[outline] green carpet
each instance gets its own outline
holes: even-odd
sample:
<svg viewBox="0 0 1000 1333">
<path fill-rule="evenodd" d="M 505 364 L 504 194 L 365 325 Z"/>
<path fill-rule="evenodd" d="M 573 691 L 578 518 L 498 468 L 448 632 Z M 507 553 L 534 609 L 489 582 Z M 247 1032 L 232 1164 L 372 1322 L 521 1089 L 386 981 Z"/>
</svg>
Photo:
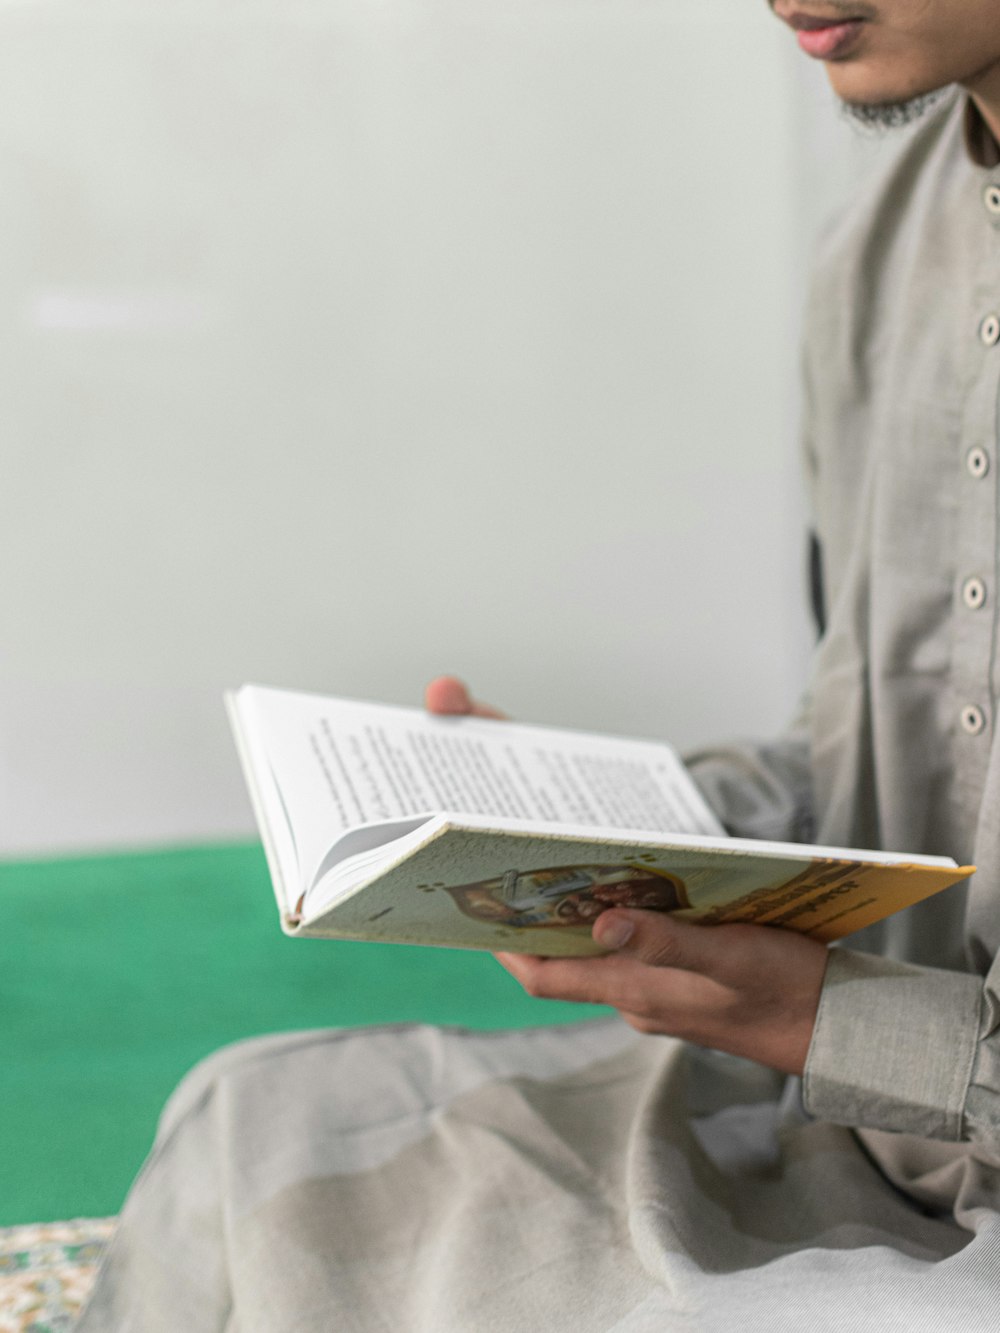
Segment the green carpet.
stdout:
<svg viewBox="0 0 1000 1333">
<path fill-rule="evenodd" d="M 200 1058 L 227 1042 L 262 1032 L 417 1020 L 485 1029 L 575 1021 L 603 1010 L 531 1000 L 488 954 L 422 948 L 286 939 L 280 930 L 263 854 L 255 844 L 0 864 L 0 1225 L 115 1213 L 150 1144 L 158 1113 L 178 1078 Z"/>
</svg>

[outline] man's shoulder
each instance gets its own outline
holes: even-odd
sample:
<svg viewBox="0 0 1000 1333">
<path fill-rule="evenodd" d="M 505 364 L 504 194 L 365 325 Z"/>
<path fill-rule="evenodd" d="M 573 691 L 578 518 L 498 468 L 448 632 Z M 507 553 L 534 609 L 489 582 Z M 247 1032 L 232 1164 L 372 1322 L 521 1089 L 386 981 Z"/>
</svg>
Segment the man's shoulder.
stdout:
<svg viewBox="0 0 1000 1333">
<path fill-rule="evenodd" d="M 811 280 L 804 327 L 804 367 L 807 405 L 806 434 L 811 475 L 825 474 L 827 503 L 840 516 L 826 520 L 824 537 L 849 514 L 861 493 L 857 481 L 885 439 L 915 439 L 954 405 L 966 343 L 962 330 L 971 326 L 970 300 L 979 276 L 984 211 L 981 205 L 982 169 L 974 165 L 966 149 L 964 131 L 965 99 L 953 93 L 904 136 L 874 176 L 864 183 L 825 232 Z"/>
<path fill-rule="evenodd" d="M 842 290 L 844 282 L 855 280 L 870 282 L 876 273 L 884 272 L 891 253 L 907 232 L 920 227 L 929 210 L 942 208 L 967 179 L 969 167 L 963 136 L 964 96 L 956 91 L 949 94 L 914 127 L 900 132 L 900 142 L 874 172 L 864 179 L 826 225 L 817 244 L 814 265 L 815 284 L 835 282 Z"/>
</svg>

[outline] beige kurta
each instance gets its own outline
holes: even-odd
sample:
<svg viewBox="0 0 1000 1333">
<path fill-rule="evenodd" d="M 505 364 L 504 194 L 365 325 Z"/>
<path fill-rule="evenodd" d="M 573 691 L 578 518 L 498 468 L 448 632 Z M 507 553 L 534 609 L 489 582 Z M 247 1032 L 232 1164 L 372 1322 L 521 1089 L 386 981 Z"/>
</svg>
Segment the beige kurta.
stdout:
<svg viewBox="0 0 1000 1333">
<path fill-rule="evenodd" d="M 699 774 L 719 804 L 736 801 L 728 818 L 734 828 L 807 834 L 822 842 L 947 854 L 980 867 L 968 890 L 956 890 L 856 936 L 831 962 L 806 1073 L 804 1102 L 814 1115 L 847 1124 L 973 1144 L 944 1152 L 948 1158 L 1000 1161 L 1000 1013 L 1000 733 L 995 718 L 1000 695 L 998 527 L 1000 342 L 1000 168 L 978 166 L 967 147 L 981 139 L 979 118 L 957 100 L 918 132 L 885 177 L 832 229 L 813 286 L 807 320 L 807 464 L 823 558 L 829 625 L 813 664 L 812 686 L 794 734 L 776 746 L 746 755 L 754 777 L 733 783 L 730 754 L 706 755 Z M 879 1139 L 877 1153 L 912 1169 L 943 1154 Z"/>
<path fill-rule="evenodd" d="M 224 1051 L 192 1074 L 167 1109 L 155 1149 L 129 1200 L 81 1329 L 304 1333 L 314 1330 L 498 1331 L 927 1329 L 969 1332 L 1000 1327 L 1000 971 L 1000 798 L 997 522 L 1000 317 L 1000 169 L 973 162 L 963 138 L 963 106 L 954 102 L 909 136 L 892 168 L 828 235 L 807 321 L 808 457 L 829 616 L 806 704 L 792 733 L 772 745 L 708 750 L 693 760 L 697 777 L 734 832 L 952 855 L 981 867 L 969 890 L 953 890 L 854 939 L 831 960 L 804 1083 L 804 1113 L 797 1085 L 750 1065 L 607 1024 L 488 1037 L 413 1028 L 266 1038 Z"/>
</svg>

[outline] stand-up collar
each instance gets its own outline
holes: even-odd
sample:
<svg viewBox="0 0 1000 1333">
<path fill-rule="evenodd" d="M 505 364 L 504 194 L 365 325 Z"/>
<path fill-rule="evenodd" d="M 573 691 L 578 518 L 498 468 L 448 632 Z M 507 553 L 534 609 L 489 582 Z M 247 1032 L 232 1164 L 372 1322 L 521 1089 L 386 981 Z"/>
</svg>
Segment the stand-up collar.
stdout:
<svg viewBox="0 0 1000 1333">
<path fill-rule="evenodd" d="M 964 134 L 966 147 L 970 157 L 975 164 L 983 168 L 992 169 L 1000 165 L 1000 148 L 973 99 L 969 97 L 966 101 L 964 120 Z"/>
</svg>

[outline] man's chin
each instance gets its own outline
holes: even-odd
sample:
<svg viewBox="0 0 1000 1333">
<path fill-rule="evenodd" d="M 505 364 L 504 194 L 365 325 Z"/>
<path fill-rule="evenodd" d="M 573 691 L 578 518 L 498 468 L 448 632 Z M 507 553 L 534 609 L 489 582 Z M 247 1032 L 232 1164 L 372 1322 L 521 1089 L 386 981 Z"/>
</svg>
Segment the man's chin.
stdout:
<svg viewBox="0 0 1000 1333">
<path fill-rule="evenodd" d="M 875 132 L 891 130 L 908 126 L 918 121 L 941 102 L 951 90 L 947 87 L 901 101 L 892 100 L 864 102 L 841 99 L 840 104 L 845 118 L 858 127 Z"/>
</svg>

